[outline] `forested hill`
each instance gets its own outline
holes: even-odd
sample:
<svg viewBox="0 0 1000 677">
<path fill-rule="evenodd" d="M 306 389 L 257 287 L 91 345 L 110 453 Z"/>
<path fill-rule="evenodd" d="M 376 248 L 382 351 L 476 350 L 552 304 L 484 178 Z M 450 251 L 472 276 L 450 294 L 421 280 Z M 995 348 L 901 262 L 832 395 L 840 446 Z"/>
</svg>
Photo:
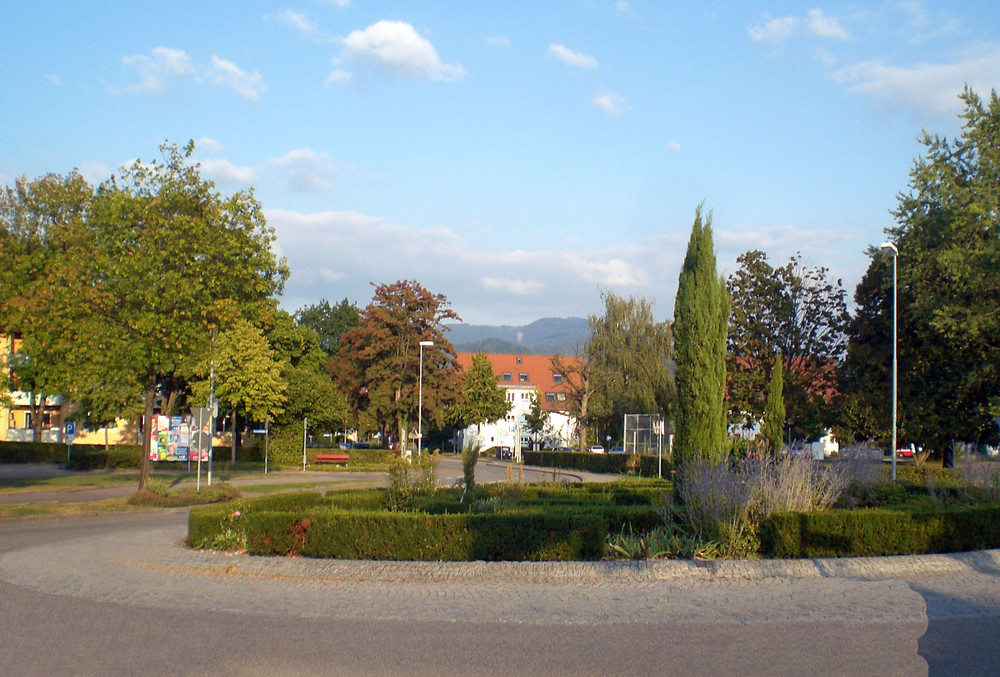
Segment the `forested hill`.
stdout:
<svg viewBox="0 0 1000 677">
<path fill-rule="evenodd" d="M 557 354 L 570 355 L 583 351 L 584 345 L 590 334 L 587 320 L 580 318 L 544 318 L 523 326 L 504 326 L 457 324 L 446 325 L 450 330 L 445 334 L 459 352 L 480 352 L 512 354 L 516 353 L 531 354 Z"/>
</svg>

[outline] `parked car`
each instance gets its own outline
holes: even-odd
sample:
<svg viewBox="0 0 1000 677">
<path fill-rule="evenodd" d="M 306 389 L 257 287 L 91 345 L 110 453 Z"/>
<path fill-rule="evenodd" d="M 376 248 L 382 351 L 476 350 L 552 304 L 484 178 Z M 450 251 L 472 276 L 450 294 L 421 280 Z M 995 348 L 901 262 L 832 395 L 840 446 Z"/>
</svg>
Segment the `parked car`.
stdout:
<svg viewBox="0 0 1000 677">
<path fill-rule="evenodd" d="M 564 452 L 571 452 L 572 450 L 569 446 L 561 445 L 559 446 L 554 447 L 553 451 Z"/>
<path fill-rule="evenodd" d="M 509 460 L 513 459 L 513 452 L 511 447 L 504 446 L 496 447 L 496 458 L 500 460 Z"/>
<path fill-rule="evenodd" d="M 897 458 L 914 458 L 917 452 L 922 450 L 922 447 L 917 448 L 914 444 L 910 444 L 909 447 L 904 447 L 896 449 L 896 454 Z"/>
<path fill-rule="evenodd" d="M 594 445 L 589 448 L 590 453 L 602 454 L 606 452 L 602 445 Z"/>
<path fill-rule="evenodd" d="M 610 453 L 615 454 L 621 454 L 625 453 L 623 447 L 621 446 L 614 446 L 610 448 Z"/>
</svg>

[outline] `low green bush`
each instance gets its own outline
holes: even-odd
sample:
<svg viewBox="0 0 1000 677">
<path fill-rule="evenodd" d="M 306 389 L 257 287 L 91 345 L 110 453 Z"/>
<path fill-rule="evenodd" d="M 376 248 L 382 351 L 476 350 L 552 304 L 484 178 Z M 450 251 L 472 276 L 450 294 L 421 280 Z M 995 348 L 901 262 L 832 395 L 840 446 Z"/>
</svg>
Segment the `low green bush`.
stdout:
<svg viewBox="0 0 1000 677">
<path fill-rule="evenodd" d="M 67 445 L 59 443 L 47 443 L 0 441 L 0 463 L 30 463 L 65 462 L 67 458 Z"/>
<path fill-rule="evenodd" d="M 540 514 L 533 513 L 496 515 L 480 514 L 429 515 L 418 513 L 368 512 L 351 512 L 328 509 L 317 509 L 300 513 L 250 512 L 246 517 L 246 547 L 248 553 L 266 555 L 301 555 L 313 557 L 361 559 L 457 561 L 478 560 L 583 560 L 600 558 L 604 553 L 607 531 L 606 522 L 599 516 L 562 513 Z"/>
<path fill-rule="evenodd" d="M 951 552 L 1000 547 L 1000 506 L 971 506 L 922 511 L 880 509 L 858 510 L 835 510 L 805 513 L 782 513 L 773 515 L 761 526 L 761 554 L 768 557 L 786 558 L 891 555 Z"/>
<path fill-rule="evenodd" d="M 661 462 L 656 456 L 629 454 L 601 454 L 569 452 L 544 451 L 523 451 L 522 456 L 525 465 L 567 469 L 609 474 L 633 474 L 645 477 L 657 477 Z M 668 477 L 672 468 L 669 458 L 663 456 L 662 461 L 662 475 Z"/>
</svg>

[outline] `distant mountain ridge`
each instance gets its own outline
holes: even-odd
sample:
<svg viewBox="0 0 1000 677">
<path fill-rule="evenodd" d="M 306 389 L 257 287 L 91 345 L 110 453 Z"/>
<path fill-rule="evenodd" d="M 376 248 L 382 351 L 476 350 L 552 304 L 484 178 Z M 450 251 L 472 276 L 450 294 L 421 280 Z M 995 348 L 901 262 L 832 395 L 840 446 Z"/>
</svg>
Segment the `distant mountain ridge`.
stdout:
<svg viewBox="0 0 1000 677">
<path fill-rule="evenodd" d="M 566 318 L 543 318 L 526 325 L 516 326 L 471 325 L 463 324 L 445 324 L 450 330 L 445 334 L 459 352 L 483 352 L 505 354 L 557 354 L 570 355 L 583 351 L 584 345 L 591 335 L 586 318 Z"/>
</svg>

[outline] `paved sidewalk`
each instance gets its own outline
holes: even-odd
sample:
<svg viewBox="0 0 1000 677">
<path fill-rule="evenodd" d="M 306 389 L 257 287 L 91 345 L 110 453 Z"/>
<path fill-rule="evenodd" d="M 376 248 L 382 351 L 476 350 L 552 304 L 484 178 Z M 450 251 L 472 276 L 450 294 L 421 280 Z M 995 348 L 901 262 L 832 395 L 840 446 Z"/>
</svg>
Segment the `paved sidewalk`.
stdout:
<svg viewBox="0 0 1000 677">
<path fill-rule="evenodd" d="M 50 594 L 148 606 L 377 620 L 482 620 L 485 608 L 491 620 L 560 624 L 659 623 L 667 609 L 673 621 L 751 623 L 776 621 L 817 620 L 896 622 L 1000 614 L 1000 550 L 914 557 L 822 559 L 781 561 L 720 561 L 703 565 L 685 561 L 623 562 L 378 562 L 265 557 L 193 551 L 181 545 L 187 530 L 181 523 L 168 527 L 120 532 L 95 538 L 72 540 L 14 550 L 0 557 L 0 580 Z"/>
</svg>

